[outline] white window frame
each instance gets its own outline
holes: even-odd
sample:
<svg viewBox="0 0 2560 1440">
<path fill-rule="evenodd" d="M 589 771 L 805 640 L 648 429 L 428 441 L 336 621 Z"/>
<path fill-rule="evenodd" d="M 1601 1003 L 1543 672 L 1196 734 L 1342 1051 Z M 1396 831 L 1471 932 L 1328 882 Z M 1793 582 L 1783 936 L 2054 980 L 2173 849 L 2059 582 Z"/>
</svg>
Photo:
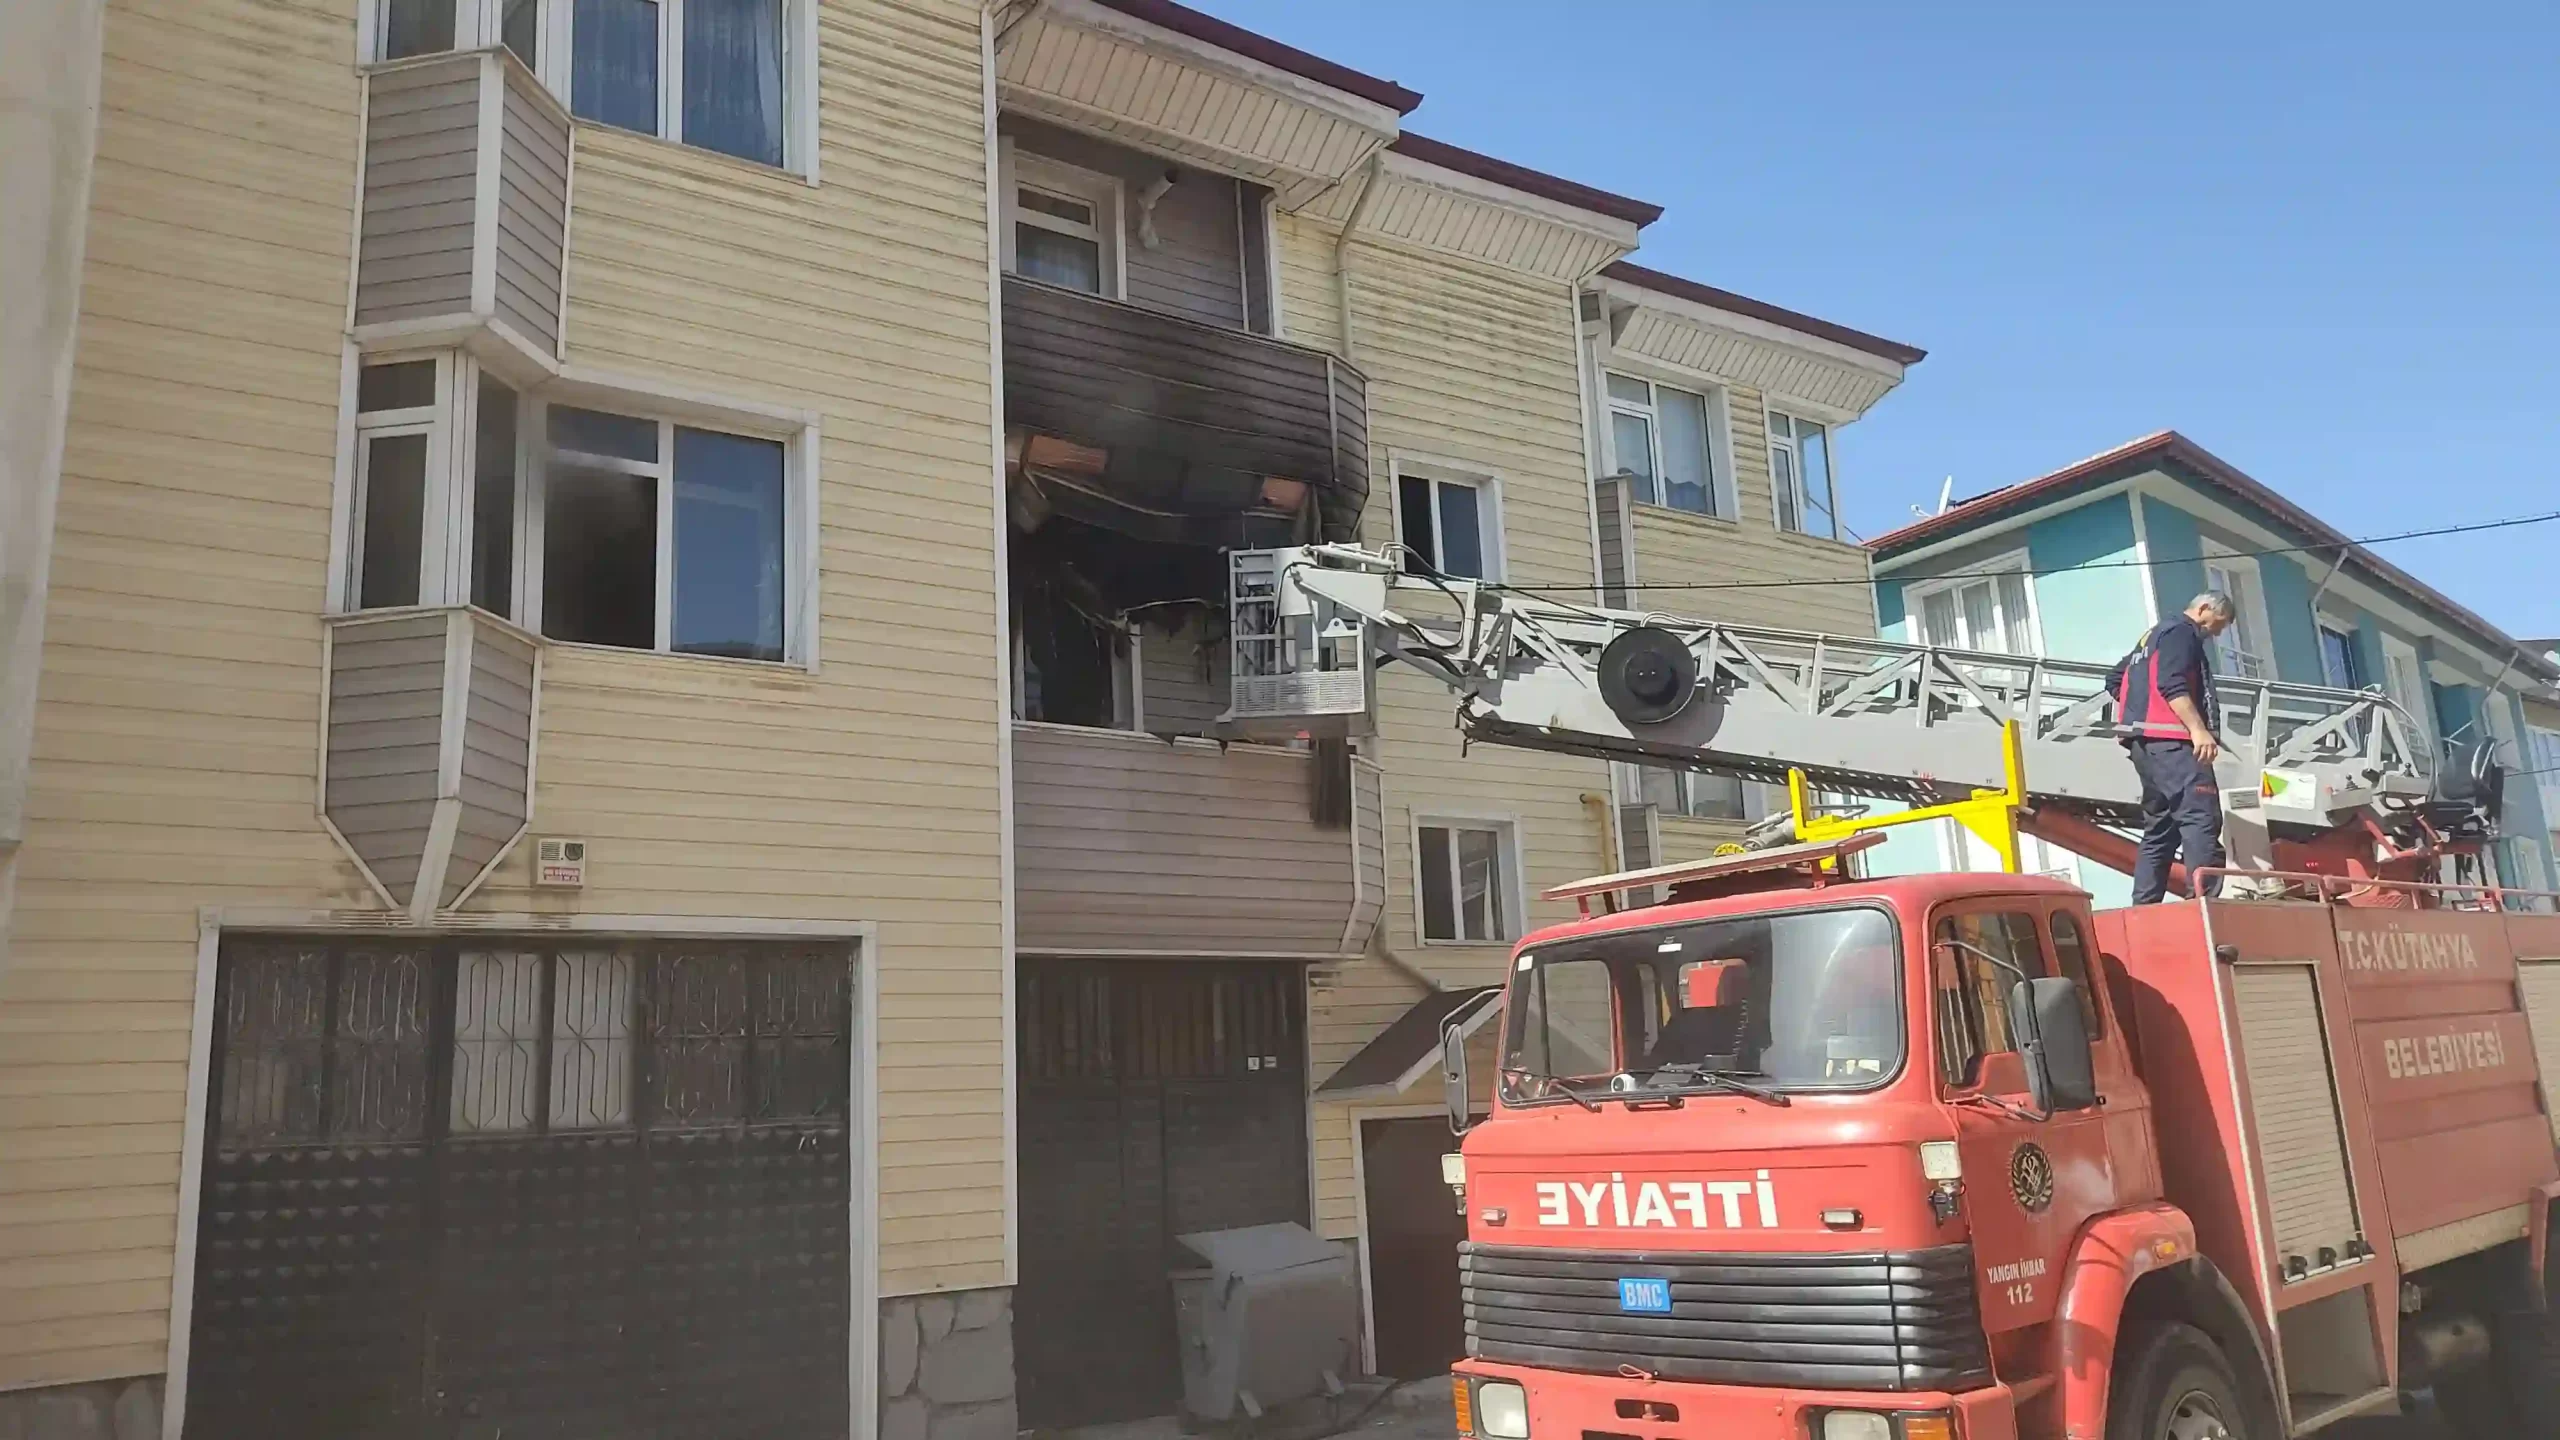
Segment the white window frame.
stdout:
<svg viewBox="0 0 2560 1440">
<path fill-rule="evenodd" d="M 814 185 L 819 182 L 819 0 L 782 0 L 783 157 L 779 169 Z M 653 137 L 682 145 L 683 7 L 687 0 L 652 0 L 659 6 L 659 118 Z M 537 0 L 538 76 L 567 110 L 571 107 L 574 46 L 574 0 Z M 456 8 L 454 52 L 501 47 L 504 0 L 449 0 Z M 357 53 L 360 64 L 386 63 L 381 52 L 386 35 L 389 0 L 365 0 L 358 8 Z M 772 169 L 757 161 L 693 145 L 689 147 L 762 169 Z"/>
<path fill-rule="evenodd" d="M 554 455 L 549 438 L 549 410 L 554 404 L 654 423 L 658 427 L 659 458 L 653 463 L 575 452 L 578 470 L 652 477 L 657 481 L 656 605 L 654 646 L 648 650 L 546 637 L 549 644 L 607 653 L 654 655 L 694 661 L 815 669 L 817 430 L 814 421 L 799 425 L 755 415 L 691 413 L 644 393 L 534 394 L 519 427 L 519 452 L 531 451 L 531 464 L 520 462 L 518 606 L 524 628 L 542 635 L 544 529 Z M 671 649 L 675 576 L 675 430 L 697 429 L 780 443 L 784 451 L 783 657 L 780 661 L 679 652 Z"/>
<path fill-rule="evenodd" d="M 1770 457 L 1769 470 L 1772 526 L 1781 533 L 1801 535 L 1841 543 L 1853 543 L 1844 539 L 1841 511 L 1841 467 L 1837 435 L 1845 423 L 1819 408 L 1772 398 L 1764 407 L 1764 438 Z M 1793 427 L 1800 422 L 1817 426 L 1823 431 L 1829 472 L 1831 532 L 1825 533 L 1807 530 L 1802 523 L 1805 513 L 1801 458 Z M 1781 480 L 1777 460 L 1781 450 L 1787 455 L 1792 480 Z M 1791 527 L 1784 519 L 1791 499 L 1799 522 Z M 1782 438 L 1774 421 L 1783 416 L 1789 421 L 1788 434 Z"/>
<path fill-rule="evenodd" d="M 1507 550 L 1503 530 L 1503 486 L 1500 476 L 1450 461 L 1390 454 L 1390 515 L 1394 539 L 1400 546 L 1404 532 L 1403 480 L 1410 477 L 1430 483 L 1434 500 L 1429 518 L 1435 558 L 1445 556 L 1438 495 L 1443 485 L 1469 489 L 1477 495 L 1479 532 L 1484 574 L 1475 578 L 1491 584 L 1507 580 Z M 1399 576 L 1402 582 L 1422 583 L 1417 576 Z"/>
<path fill-rule="evenodd" d="M 1528 932 L 1523 879 L 1521 830 L 1516 815 L 1437 809 L 1413 812 L 1409 829 L 1412 921 L 1417 942 L 1427 946 L 1450 947 L 1507 946 Z M 1435 939 L 1428 936 L 1423 889 L 1424 830 L 1439 829 L 1448 832 L 1450 874 L 1453 886 L 1458 885 L 1457 831 L 1491 832 L 1497 836 L 1498 883 L 1504 910 L 1504 935 L 1480 939 L 1467 938 Z M 1463 894 L 1454 890 L 1450 896 L 1453 918 L 1463 930 Z"/>
<path fill-rule="evenodd" d="M 349 479 L 336 522 L 344 536 L 340 565 L 333 571 L 330 607 L 333 613 L 358 613 L 361 607 L 366 516 L 373 441 L 417 434 L 427 438 L 415 604 L 423 607 L 448 603 L 449 566 L 435 561 L 454 552 L 451 530 L 458 505 L 467 510 L 468 481 L 454 454 L 453 438 L 467 431 L 458 412 L 457 396 L 476 388 L 476 365 L 466 356 L 447 350 L 358 356 L 346 397 L 351 439 Z M 422 362 L 435 366 L 435 395 L 430 405 L 364 413 L 358 408 L 361 370 Z"/>
<path fill-rule="evenodd" d="M 1729 395 L 1725 387 L 1708 383 L 1667 380 L 1621 363 L 1602 366 L 1599 393 L 1604 422 L 1600 427 L 1604 471 L 1611 475 L 1625 474 L 1630 469 L 1618 452 L 1614 418 L 1620 414 L 1643 419 L 1648 426 L 1653 493 L 1632 495 L 1636 503 L 1685 515 L 1732 522 L 1738 513 L 1738 494 L 1731 460 Z M 1668 505 L 1661 496 L 1665 478 L 1665 452 L 1658 391 L 1666 388 L 1699 398 L 1705 406 L 1711 510 L 1703 514 Z M 1617 398 L 1608 387 L 1612 378 L 1645 384 L 1649 396 L 1644 404 Z"/>
<path fill-rule="evenodd" d="M 1114 176 L 1018 149 L 1010 136 L 1000 142 L 1001 226 L 999 241 L 1002 269 L 1008 274 L 1017 274 L 1016 224 L 1026 223 L 1056 233 L 1094 240 L 1098 246 L 1102 298 L 1120 300 L 1128 295 L 1123 183 Z M 1026 187 L 1092 206 L 1096 220 L 1091 227 L 1079 227 L 1061 217 L 1020 209 L 1019 194 Z"/>
<path fill-rule="evenodd" d="M 2202 542 L 2202 559 L 2206 574 L 2206 589 L 2230 592 L 2236 604 L 2235 625 L 2210 641 L 2219 673 L 2237 678 L 2271 681 L 2280 679 L 2272 647 L 2272 628 L 2266 606 L 2262 572 L 2256 557 L 2241 555 L 2208 538 Z M 2235 633 L 2255 643 L 2257 650 L 2242 647 Z"/>
<path fill-rule="evenodd" d="M 1906 586 L 1904 594 L 1905 612 L 1914 641 L 1931 645 L 1927 630 L 1925 602 L 1928 597 L 1943 593 L 1954 595 L 1954 613 L 1961 629 L 1965 614 L 1959 592 L 1973 585 L 1989 584 L 1996 607 L 1999 603 L 1998 575 L 2013 572 L 2020 575 L 2025 601 L 2024 631 L 2030 650 L 2019 652 L 1970 643 L 1956 647 L 1988 653 L 2012 653 L 2041 658 L 2046 652 L 2030 552 L 2022 547 Z"/>
</svg>

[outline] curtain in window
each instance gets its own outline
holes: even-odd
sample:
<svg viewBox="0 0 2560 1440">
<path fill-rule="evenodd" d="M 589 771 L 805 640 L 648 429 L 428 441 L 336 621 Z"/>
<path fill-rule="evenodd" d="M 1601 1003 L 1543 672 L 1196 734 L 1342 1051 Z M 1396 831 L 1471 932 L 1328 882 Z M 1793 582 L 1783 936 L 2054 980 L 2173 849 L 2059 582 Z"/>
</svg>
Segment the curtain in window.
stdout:
<svg viewBox="0 0 2560 1440">
<path fill-rule="evenodd" d="M 687 143 L 777 167 L 783 163 L 782 0 L 687 0 L 684 10 L 683 138 Z"/>
<path fill-rule="evenodd" d="M 576 0 L 573 17 L 572 110 L 578 117 L 649 134 L 659 133 L 660 17 L 656 0 Z"/>
<path fill-rule="evenodd" d="M 1705 398 L 1693 393 L 1662 386 L 1658 391 L 1661 422 L 1664 475 L 1662 479 L 1663 503 L 1671 507 L 1709 516 L 1718 513 L 1718 498 L 1713 476 Z"/>
<path fill-rule="evenodd" d="M 672 648 L 679 652 L 768 660 L 784 659 L 784 605 L 785 447 L 779 442 L 680 428 L 676 433 Z"/>
</svg>

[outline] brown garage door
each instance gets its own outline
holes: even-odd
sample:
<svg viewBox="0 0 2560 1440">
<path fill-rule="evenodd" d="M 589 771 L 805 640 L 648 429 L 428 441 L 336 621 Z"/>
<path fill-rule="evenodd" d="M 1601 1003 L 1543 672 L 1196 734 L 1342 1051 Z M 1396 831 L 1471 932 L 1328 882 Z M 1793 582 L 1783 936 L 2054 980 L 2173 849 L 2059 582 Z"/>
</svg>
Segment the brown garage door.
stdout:
<svg viewBox="0 0 2560 1440">
<path fill-rule="evenodd" d="M 1177 1405 L 1179 1380 L 1167 1270 L 1184 1263 L 1172 1238 L 1179 1234 L 1309 1218 L 1303 969 L 1295 965 L 1025 960 L 1019 978 L 1021 1269 L 1015 1332 L 1022 1421 L 1046 1428 L 1170 1413 Z"/>
<path fill-rule="evenodd" d="M 575 943 L 475 939 L 469 944 L 227 940 L 221 957 L 186 1402 L 188 1434 L 445 1440 L 449 1437 L 839 1437 L 848 1433 L 850 948 L 844 944 L 632 943 L 591 936 Z"/>
</svg>

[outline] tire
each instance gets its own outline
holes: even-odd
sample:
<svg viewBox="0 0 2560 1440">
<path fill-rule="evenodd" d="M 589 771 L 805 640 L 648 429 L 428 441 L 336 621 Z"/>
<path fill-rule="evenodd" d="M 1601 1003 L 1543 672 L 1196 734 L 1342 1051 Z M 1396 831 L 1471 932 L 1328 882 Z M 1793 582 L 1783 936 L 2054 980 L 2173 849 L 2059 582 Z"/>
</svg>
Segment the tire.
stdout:
<svg viewBox="0 0 2560 1440">
<path fill-rule="evenodd" d="M 2498 1419 L 2507 1427 L 2493 1433 L 2521 1440 L 2560 1440 L 2560 1246 L 2555 1246 L 2547 1257 L 2543 1282 L 2547 1305 L 2542 1311 L 2532 1308 L 2519 1283 L 2506 1286 L 2506 1301 L 2487 1316 L 2493 1344 L 2492 1362 L 2483 1375 L 2486 1388 L 2494 1389 L 2499 1402 Z"/>
<path fill-rule="evenodd" d="M 2172 1323 L 2149 1334 L 2116 1367 L 2109 1408 L 2107 1440 L 2276 1440 L 2250 1434 L 2239 1388 L 2227 1359 L 2203 1332 L 2189 1325 Z"/>
</svg>

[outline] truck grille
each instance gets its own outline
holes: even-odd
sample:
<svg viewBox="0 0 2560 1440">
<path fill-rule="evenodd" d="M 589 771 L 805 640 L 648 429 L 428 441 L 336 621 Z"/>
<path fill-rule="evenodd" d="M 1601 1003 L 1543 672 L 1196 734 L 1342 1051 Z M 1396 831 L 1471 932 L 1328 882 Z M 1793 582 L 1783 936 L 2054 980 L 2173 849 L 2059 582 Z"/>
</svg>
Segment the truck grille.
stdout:
<svg viewBox="0 0 2560 1440">
<path fill-rule="evenodd" d="M 1973 1283 L 1971 1246 L 1960 1244 L 1910 1252 L 1854 1254 L 1654 1254 L 1463 1245 L 1460 1250 L 1469 1354 L 1489 1361 L 1610 1374 L 1631 1366 L 1664 1380 L 1882 1391 L 1970 1388 L 1990 1381 L 1987 1348 Z M 1640 1277 L 1669 1281 L 1671 1314 L 1628 1313 L 1621 1311 L 1619 1280 Z"/>
</svg>

